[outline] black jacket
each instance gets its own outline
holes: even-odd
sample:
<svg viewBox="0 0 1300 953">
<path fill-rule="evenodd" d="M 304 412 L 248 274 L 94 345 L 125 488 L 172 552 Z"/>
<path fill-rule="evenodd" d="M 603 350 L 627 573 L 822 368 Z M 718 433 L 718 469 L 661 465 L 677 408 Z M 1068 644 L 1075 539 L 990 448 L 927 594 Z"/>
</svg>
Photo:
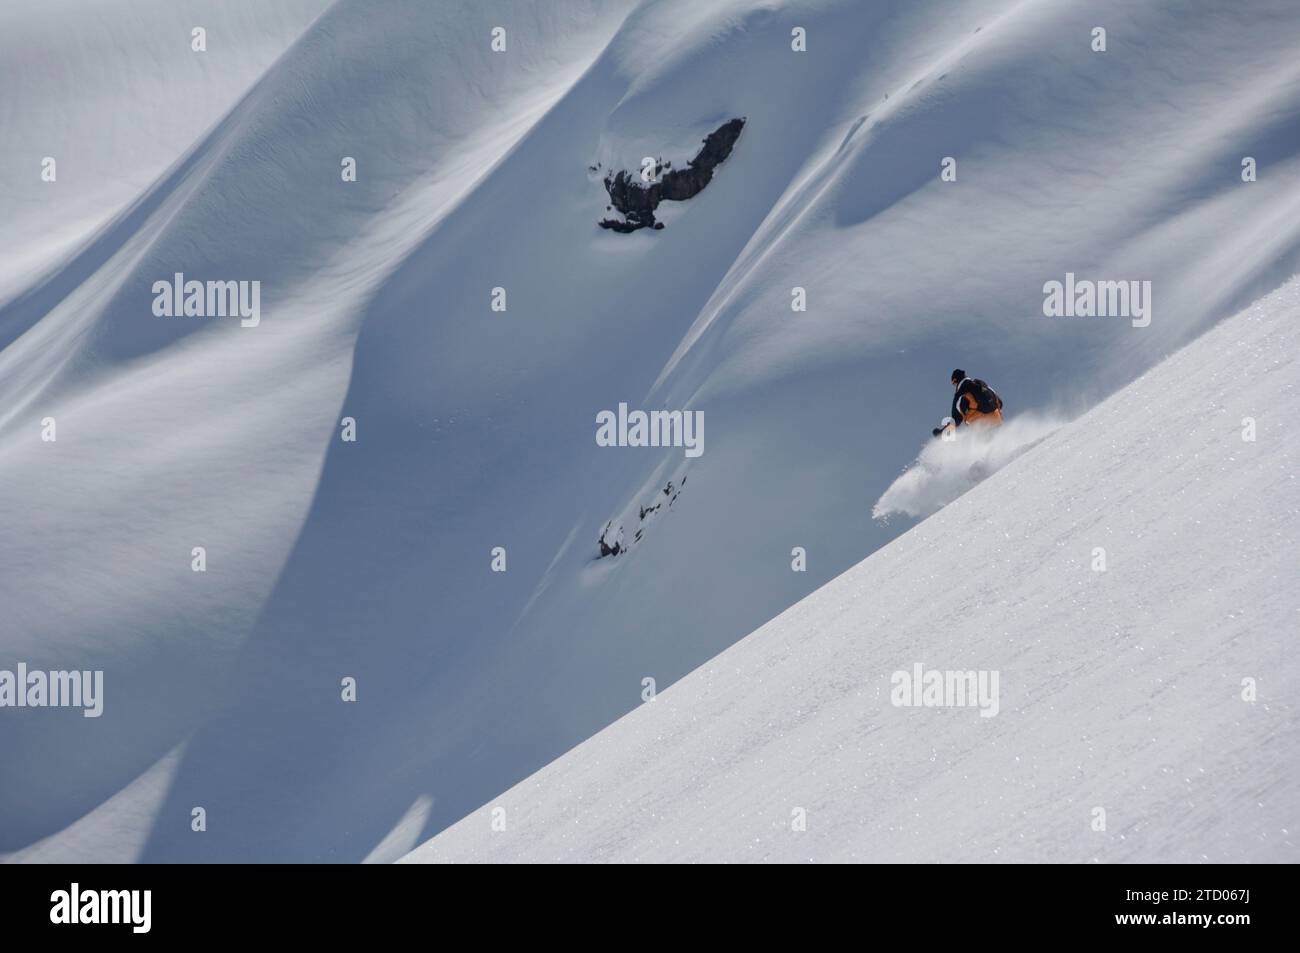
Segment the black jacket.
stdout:
<svg viewBox="0 0 1300 953">
<path fill-rule="evenodd" d="M 956 389 L 952 404 L 951 415 L 955 426 L 960 426 L 965 418 L 962 409 L 962 398 L 969 394 L 971 398 L 970 404 L 977 405 L 982 382 L 977 383 L 975 379 L 967 377 L 962 380 Z M 988 387 L 989 392 L 997 403 L 997 407 L 1001 408 L 1001 399 Z M 987 388 L 987 383 L 982 386 Z"/>
</svg>

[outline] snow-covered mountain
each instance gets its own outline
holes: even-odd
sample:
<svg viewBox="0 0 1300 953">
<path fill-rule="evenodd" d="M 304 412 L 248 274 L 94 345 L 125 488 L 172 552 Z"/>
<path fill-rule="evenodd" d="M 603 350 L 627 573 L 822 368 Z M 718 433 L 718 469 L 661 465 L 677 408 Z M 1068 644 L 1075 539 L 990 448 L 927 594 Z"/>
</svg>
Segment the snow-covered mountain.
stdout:
<svg viewBox="0 0 1300 953">
<path fill-rule="evenodd" d="M 942 510 L 605 730 L 411 853 L 410 861 L 811 861 L 1296 862 L 1300 857 L 1294 814 L 1300 801 L 1300 671 L 1294 582 L 1300 562 L 1300 440 L 1286 418 L 1300 395 L 1300 278 L 1203 336 Z M 924 671 L 997 673 L 965 707 L 914 706 L 908 675 Z M 1188 414 L 1185 388 L 1196 381 L 1196 409 Z"/>
<path fill-rule="evenodd" d="M 1 11 L 0 115 L 0 668 L 103 670 L 104 713 L 0 709 L 0 852 L 15 860 L 387 860 L 397 858 L 641 704 L 645 678 L 665 688 L 914 525 L 914 516 L 872 520 L 872 510 L 946 410 L 954 365 L 990 380 L 1016 414 L 1058 422 L 1079 414 L 1295 273 L 1300 245 L 1300 68 L 1294 55 L 1300 12 L 1290 0 L 1253 0 L 1248 12 L 1211 3 L 958 0 L 691 0 L 163 2 L 62 2 Z M 686 170 L 707 136 L 739 118 L 744 128 L 699 193 L 655 209 L 663 228 L 616 233 L 606 180 L 656 159 Z M 700 450 L 598 445 L 597 417 L 621 408 L 703 413 Z M 1066 280 L 1150 282 L 1146 316 L 1046 318 L 1043 285 Z M 260 283 L 256 318 L 160 316 L 157 287 L 184 280 Z M 938 580 L 947 555 L 925 525 L 880 555 L 895 568 L 894 598 Z M 1066 663 L 1086 643 L 1064 623 L 1049 633 L 1007 628 L 1006 639 Z M 1020 490 L 999 500 L 1011 525 L 1035 526 L 1037 497 Z M 1068 427 L 1008 465 L 1006 480 L 1074 440 Z M 597 559 L 604 529 L 621 541 L 618 554 Z M 1196 518 L 1189 500 L 1171 497 L 1171 518 Z M 1198 388 L 1178 399 L 1195 423 Z"/>
</svg>

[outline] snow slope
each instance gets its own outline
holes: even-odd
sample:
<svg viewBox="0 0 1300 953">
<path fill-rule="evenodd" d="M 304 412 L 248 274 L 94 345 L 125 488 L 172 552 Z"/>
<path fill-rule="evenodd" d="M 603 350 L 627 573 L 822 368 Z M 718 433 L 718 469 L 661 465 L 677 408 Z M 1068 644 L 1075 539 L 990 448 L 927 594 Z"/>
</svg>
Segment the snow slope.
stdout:
<svg viewBox="0 0 1300 953">
<path fill-rule="evenodd" d="M 2 244 L 6 265 L 0 273 L 0 304 L 78 247 L 151 184 L 236 103 L 249 87 L 328 4 L 329 0 L 228 0 L 219 4 L 194 0 L 141 0 L 111 4 L 86 0 L 47 0 L 41 3 L 7 3 L 0 7 L 0 86 L 7 91 L 0 103 L 0 163 L 10 172 L 0 178 L 0 207 L 6 212 Z M 55 159 L 55 183 L 41 180 L 41 163 L 47 156 Z M 200 27 L 207 32 L 208 49 L 194 52 L 192 30 Z M 0 343 L 10 330 L 0 324 Z"/>
<path fill-rule="evenodd" d="M 1294 280 L 1190 345 L 958 500 L 608 728 L 411 853 L 410 861 L 1052 861 L 1295 862 L 1300 859 L 1300 664 L 1295 580 L 1300 564 L 1300 442 L 1289 420 L 1300 391 L 1300 280 Z M 973 709 L 891 705 L 891 674 L 920 662 L 928 669 L 998 671 L 1000 707 L 990 718 Z M 1242 700 L 1245 678 L 1257 680 L 1257 700 Z M 1246 416 L 1257 422 L 1254 442 L 1241 439 Z M 1094 572 L 1094 546 L 1105 548 L 1106 570 Z M 1092 829 L 1096 806 L 1105 809 L 1105 830 Z M 798 809 L 806 811 L 806 830 L 791 829 Z M 504 809 L 504 830 L 492 829 L 494 809 Z"/>
<path fill-rule="evenodd" d="M 948 372 L 958 363 L 994 383 L 1014 413 L 1075 414 L 1295 272 L 1300 248 L 1300 71 L 1293 50 L 1300 10 L 1285 0 L 1257 0 L 1247 17 L 1211 4 L 985 0 L 643 1 L 253 4 L 190 2 L 172 18 L 96 18 L 96 57 L 58 46 L 71 3 L 41 5 L 22 29 L 59 47 L 39 111 L 21 96 L 1 114 L 0 140 L 25 178 L 0 190 L 0 261 L 0 664 L 104 669 L 108 702 L 94 723 L 66 712 L 4 711 L 0 729 L 0 853 L 15 859 L 380 861 L 397 857 L 638 705 L 644 676 L 664 688 L 908 528 L 910 520 L 872 521 L 870 510 L 949 403 Z M 706 190 L 673 210 L 664 231 L 619 235 L 597 228 L 607 200 L 594 164 L 631 162 L 657 144 L 675 164 L 692 155 L 702 131 L 743 115 L 746 129 Z M 1154 321 L 1043 319 L 1041 287 L 1065 274 L 1153 281 Z M 261 281 L 262 323 L 154 317 L 151 284 L 180 270 L 189 278 Z M 705 453 L 595 446 L 595 416 L 620 405 L 705 411 Z M 172 118 L 111 150 L 132 177 L 86 206 L 62 192 L 97 148 L 153 114 Z M 209 54 L 231 57 L 231 31 L 258 32 L 241 69 L 217 70 L 161 56 L 196 16 L 209 21 Z M 597 534 L 611 520 L 634 536 L 642 506 L 667 499 L 629 554 L 595 562 Z M 130 81 L 65 125 L 47 121 L 104 76 Z M 51 127 L 66 137 L 59 184 L 32 198 Z M 3 78 L 32 71 L 7 46 Z M 1258 159 L 1259 181 L 1240 181 L 1242 155 Z M 1110 31 L 1106 54 L 1088 48 L 1098 22 Z M 189 829 L 196 804 L 212 819 L 202 837 Z M 957 156 L 958 181 L 940 182 L 939 162 Z M 191 572 L 192 547 L 207 548 L 207 573 Z M 357 678 L 357 703 L 340 701 L 342 678 Z M 358 181 L 341 181 L 342 157 L 357 158 Z M 791 288 L 807 290 L 808 311 L 791 312 Z M 789 571 L 794 547 L 808 551 L 807 572 Z M 44 418 L 58 420 L 58 442 L 39 439 Z M 357 442 L 339 440 L 344 416 L 357 421 Z M 793 28 L 807 30 L 807 53 L 790 50 Z M 494 546 L 507 550 L 508 571 L 492 572 Z M 495 26 L 506 28 L 506 52 L 490 50 Z"/>
</svg>

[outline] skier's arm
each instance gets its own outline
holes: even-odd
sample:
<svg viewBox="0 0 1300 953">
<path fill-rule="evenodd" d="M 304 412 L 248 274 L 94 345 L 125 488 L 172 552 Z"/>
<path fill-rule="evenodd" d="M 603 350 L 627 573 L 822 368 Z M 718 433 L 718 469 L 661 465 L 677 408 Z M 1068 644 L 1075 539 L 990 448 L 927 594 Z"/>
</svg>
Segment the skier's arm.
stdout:
<svg viewBox="0 0 1300 953">
<path fill-rule="evenodd" d="M 968 378 L 959 386 L 954 396 L 951 415 L 954 421 L 954 426 L 959 427 L 962 423 L 964 419 L 964 414 L 962 402 L 962 398 L 967 395 L 972 394 L 974 390 L 974 383 Z M 972 396 L 972 406 L 975 400 Z"/>
</svg>

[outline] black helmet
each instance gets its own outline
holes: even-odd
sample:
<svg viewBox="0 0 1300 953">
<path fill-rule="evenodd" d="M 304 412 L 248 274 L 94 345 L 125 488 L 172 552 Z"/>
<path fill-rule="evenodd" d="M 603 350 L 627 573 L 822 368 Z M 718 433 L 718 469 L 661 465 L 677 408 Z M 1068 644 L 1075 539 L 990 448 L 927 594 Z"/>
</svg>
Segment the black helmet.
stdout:
<svg viewBox="0 0 1300 953">
<path fill-rule="evenodd" d="M 966 376 L 966 372 L 959 368 L 953 370 L 951 377 L 951 381 L 955 383 L 965 378 Z"/>
</svg>

